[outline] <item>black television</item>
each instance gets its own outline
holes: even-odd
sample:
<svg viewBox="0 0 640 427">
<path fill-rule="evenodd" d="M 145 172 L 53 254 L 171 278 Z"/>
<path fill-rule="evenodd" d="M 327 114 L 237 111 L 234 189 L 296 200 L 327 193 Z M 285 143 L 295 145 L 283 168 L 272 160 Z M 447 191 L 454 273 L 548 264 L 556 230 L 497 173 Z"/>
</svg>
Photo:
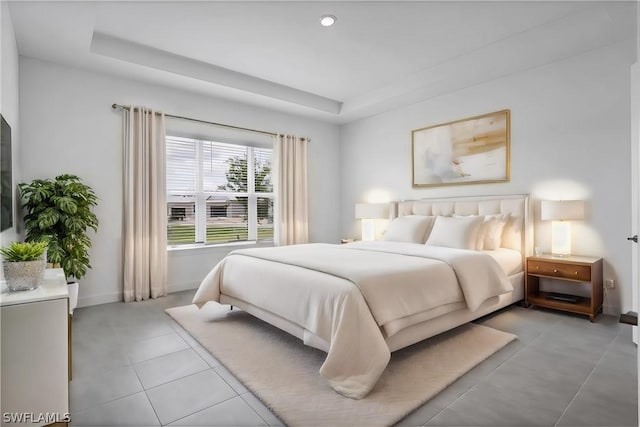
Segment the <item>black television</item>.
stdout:
<svg viewBox="0 0 640 427">
<path fill-rule="evenodd" d="M 0 232 L 13 227 L 13 196 L 12 173 L 12 155 L 11 132 L 11 128 L 2 115 L 0 113 Z"/>
</svg>

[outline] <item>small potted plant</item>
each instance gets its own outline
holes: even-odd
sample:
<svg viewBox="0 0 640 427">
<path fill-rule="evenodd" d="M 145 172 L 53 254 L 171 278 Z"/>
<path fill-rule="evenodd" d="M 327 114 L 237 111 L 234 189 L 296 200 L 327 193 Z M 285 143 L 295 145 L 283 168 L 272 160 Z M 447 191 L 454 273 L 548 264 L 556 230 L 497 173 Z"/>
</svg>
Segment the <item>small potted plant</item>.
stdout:
<svg viewBox="0 0 640 427">
<path fill-rule="evenodd" d="M 46 264 L 43 254 L 47 247 L 46 242 L 13 242 L 8 246 L 0 249 L 0 253 L 4 257 L 3 266 L 4 276 L 10 291 L 22 291 L 31 290 L 37 288 L 43 275 Z"/>
</svg>

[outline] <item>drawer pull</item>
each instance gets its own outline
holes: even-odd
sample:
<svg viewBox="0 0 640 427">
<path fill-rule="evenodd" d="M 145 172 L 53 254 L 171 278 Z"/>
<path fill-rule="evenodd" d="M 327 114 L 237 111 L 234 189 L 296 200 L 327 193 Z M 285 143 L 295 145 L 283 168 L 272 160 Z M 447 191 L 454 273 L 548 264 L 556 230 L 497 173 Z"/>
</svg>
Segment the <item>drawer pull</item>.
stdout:
<svg viewBox="0 0 640 427">
<path fill-rule="evenodd" d="M 556 269 L 554 269 L 553 272 L 556 273 L 559 271 Z"/>
<path fill-rule="evenodd" d="M 538 270 L 541 268 L 538 266 L 536 266 L 536 269 Z"/>
<path fill-rule="evenodd" d="M 578 275 L 578 272 L 576 270 L 575 275 Z"/>
</svg>

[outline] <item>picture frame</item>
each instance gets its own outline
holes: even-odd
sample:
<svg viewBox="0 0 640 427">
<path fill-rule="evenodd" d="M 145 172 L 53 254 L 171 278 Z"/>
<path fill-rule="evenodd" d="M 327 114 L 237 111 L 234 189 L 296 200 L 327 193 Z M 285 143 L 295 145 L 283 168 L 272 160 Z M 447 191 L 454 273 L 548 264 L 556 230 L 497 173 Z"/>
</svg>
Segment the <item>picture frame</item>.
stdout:
<svg viewBox="0 0 640 427">
<path fill-rule="evenodd" d="M 510 110 L 506 109 L 490 113 L 417 129 L 412 131 L 412 187 L 425 187 L 508 182 L 510 178 Z"/>
</svg>

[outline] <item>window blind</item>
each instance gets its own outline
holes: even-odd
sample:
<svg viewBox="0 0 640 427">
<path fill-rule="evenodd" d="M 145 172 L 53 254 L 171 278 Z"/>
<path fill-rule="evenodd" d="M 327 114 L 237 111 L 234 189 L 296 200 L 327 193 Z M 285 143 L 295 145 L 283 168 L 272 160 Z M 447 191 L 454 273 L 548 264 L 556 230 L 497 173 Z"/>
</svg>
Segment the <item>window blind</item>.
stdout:
<svg viewBox="0 0 640 427">
<path fill-rule="evenodd" d="M 273 187 L 271 181 L 272 150 L 219 142 L 167 136 L 167 187 L 168 241 L 169 245 L 228 243 L 226 242 L 273 240 Z"/>
</svg>

